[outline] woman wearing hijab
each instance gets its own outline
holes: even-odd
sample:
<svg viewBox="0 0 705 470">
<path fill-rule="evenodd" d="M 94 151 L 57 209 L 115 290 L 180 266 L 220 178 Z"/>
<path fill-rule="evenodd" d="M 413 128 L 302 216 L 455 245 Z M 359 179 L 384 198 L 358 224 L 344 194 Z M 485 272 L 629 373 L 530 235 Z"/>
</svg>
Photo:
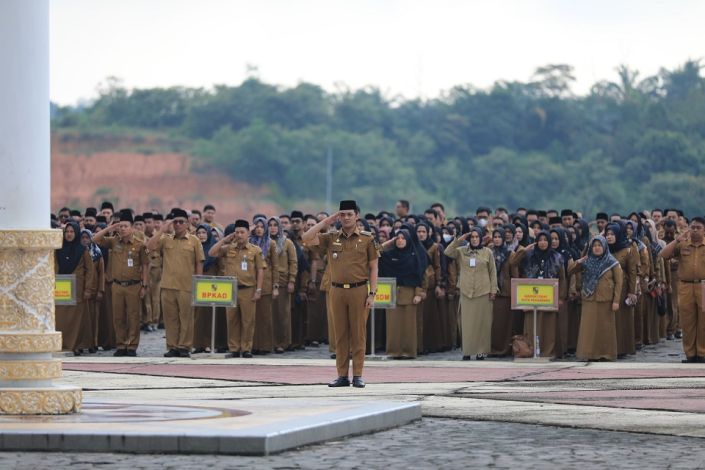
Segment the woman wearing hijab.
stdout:
<svg viewBox="0 0 705 470">
<path fill-rule="evenodd" d="M 620 297 L 620 308 L 616 315 L 617 347 L 618 359 L 635 353 L 634 306 L 637 301 L 637 286 L 638 280 L 637 271 L 640 260 L 636 247 L 627 236 L 625 221 L 611 222 L 605 227 L 605 235 L 609 248 L 610 253 L 617 259 L 623 272 L 624 280 L 622 284 L 622 291 Z"/>
<path fill-rule="evenodd" d="M 386 352 L 388 357 L 395 359 L 414 359 L 417 354 L 417 328 L 416 323 L 417 305 L 421 303 L 425 291 L 422 286 L 427 266 L 427 257 L 425 253 L 418 253 L 419 247 L 415 244 L 411 233 L 406 229 L 401 229 L 391 241 L 392 248 L 383 252 L 379 261 L 379 276 L 396 278 L 397 286 L 396 309 L 387 309 L 386 316 L 387 331 Z"/>
<path fill-rule="evenodd" d="M 75 355 L 80 355 L 78 346 L 85 315 L 88 315 L 88 302 L 94 296 L 96 289 L 96 279 L 90 252 L 86 247 L 82 245 L 79 224 L 73 221 L 69 221 L 64 228 L 64 236 L 61 248 L 56 251 L 55 255 L 56 259 L 55 268 L 57 274 L 67 275 L 72 274 L 76 276 L 75 283 L 76 305 L 60 305 L 55 308 L 55 328 L 62 333 L 62 350 L 73 351 Z"/>
<path fill-rule="evenodd" d="M 506 233 L 503 228 L 496 228 L 492 234 L 492 249 L 497 277 L 498 292 L 493 304 L 491 343 L 492 354 L 501 357 L 510 355 L 512 350 L 511 345 L 513 314 L 511 308 L 511 293 L 510 288 L 511 284 L 510 263 L 512 252 L 508 247 Z M 513 239 L 513 232 L 507 232 L 511 234 Z"/>
<path fill-rule="evenodd" d="M 255 217 L 253 229 L 249 241 L 261 249 L 264 262 L 264 279 L 261 298 L 256 304 L 254 336 L 253 341 L 253 354 L 268 354 L 274 350 L 273 338 L 273 317 L 272 312 L 273 300 L 279 296 L 279 256 L 276 250 L 277 246 L 276 241 L 270 238 L 267 219 L 263 217 Z"/>
<path fill-rule="evenodd" d="M 492 319 L 492 302 L 495 298 L 498 290 L 496 265 L 492 250 L 482 246 L 483 230 L 479 228 L 474 228 L 469 232 L 454 240 L 446 249 L 446 255 L 459 261 L 460 271 L 458 285 L 460 292 L 462 341 L 463 360 L 470 360 L 473 354 L 478 361 L 484 359 L 491 349 Z M 462 246 L 467 239 L 469 244 Z"/>
<path fill-rule="evenodd" d="M 426 269 L 426 297 L 420 305 L 420 317 L 417 325 L 419 333 L 418 343 L 419 351 L 425 354 L 431 352 L 437 352 L 440 348 L 441 325 L 439 323 L 439 312 L 438 301 L 445 295 L 441 286 L 441 255 L 438 244 L 433 241 L 433 232 L 429 224 L 424 221 L 419 221 L 415 227 L 417 239 L 424 247 L 428 256 L 429 263 Z"/>
<path fill-rule="evenodd" d="M 194 353 L 202 353 L 210 350 L 211 344 L 212 322 L 212 307 L 205 307 L 196 307 L 194 311 L 194 324 L 193 341 Z M 206 257 L 203 268 L 203 275 L 208 276 L 218 276 L 218 262 L 217 258 L 208 256 L 208 252 L 215 243 L 211 228 L 208 224 L 201 224 L 196 229 L 195 234 L 199 239 L 202 245 Z"/>
<path fill-rule="evenodd" d="M 639 215 L 633 212 L 626 221 L 626 228 L 627 238 L 629 238 L 638 251 L 640 260 L 637 270 L 638 281 L 637 288 L 637 302 L 634 308 L 634 316 L 635 346 L 636 350 L 641 350 L 644 344 L 649 344 L 646 330 L 648 322 L 647 318 L 649 306 L 648 296 L 650 279 L 652 275 L 651 257 L 649 248 L 642 239 L 643 233 Z"/>
<path fill-rule="evenodd" d="M 615 316 L 620 308 L 623 279 L 623 273 L 620 265 L 616 258 L 609 252 L 607 240 L 598 234 L 589 244 L 587 256 L 582 258 L 571 267 L 571 273 L 576 275 L 582 301 L 581 306 L 581 320 L 577 345 L 576 355 L 580 360 L 597 361 L 605 360 L 612 361 L 617 360 L 617 336 Z"/>
<path fill-rule="evenodd" d="M 453 221 L 447 224 L 449 238 L 444 234 L 443 245 L 442 267 L 444 270 L 444 277 L 446 280 L 446 300 L 447 312 L 448 338 L 448 349 L 452 350 L 459 346 L 459 291 L 457 286 L 459 275 L 459 268 L 458 261 L 445 255 L 445 250 L 453 239 L 470 230 L 465 219 L 461 217 L 456 217 Z M 464 226 L 467 230 L 464 233 Z"/>
<path fill-rule="evenodd" d="M 91 353 L 97 352 L 98 336 L 98 322 L 99 304 L 102 300 L 105 290 L 105 277 L 104 264 L 102 252 L 98 245 L 93 242 L 93 235 L 91 231 L 87 229 L 81 229 L 81 243 L 88 250 L 92 260 L 93 275 L 96 280 L 96 288 L 95 292 L 87 302 L 86 314 L 81 329 L 81 336 L 79 339 L 79 350 L 86 349 Z"/>
<path fill-rule="evenodd" d="M 514 267 L 518 267 L 519 277 L 535 279 L 559 279 L 559 299 L 566 298 L 568 288 L 563 259 L 561 255 L 551 248 L 551 236 L 548 231 L 539 231 L 536 236 L 536 242 L 520 252 L 510 261 Z M 540 356 L 553 358 L 556 354 L 557 311 L 539 311 L 537 321 Z M 524 332 L 532 344 L 535 336 L 533 326 L 533 314 L 526 314 L 524 318 Z M 563 302 L 559 300 L 559 306 Z"/>
<path fill-rule="evenodd" d="M 566 353 L 571 342 L 569 336 L 569 304 L 570 291 L 575 289 L 573 281 L 573 289 L 571 289 L 571 276 L 567 275 L 567 279 L 566 283 L 569 287 L 563 292 L 565 296 L 560 298 L 560 307 L 557 313 L 556 354 L 556 358 L 562 358 Z M 574 253 L 570 248 L 567 232 L 561 227 L 555 227 L 549 231 L 551 238 L 551 248 L 562 256 L 564 270 L 567 274 L 574 261 Z M 574 340 L 574 344 L 577 344 L 577 328 Z M 572 313 L 577 314 L 574 310 Z"/>
<path fill-rule="evenodd" d="M 666 306 L 668 302 L 668 284 L 670 280 L 670 269 L 663 258 L 659 255 L 661 251 L 666 245 L 664 241 L 659 239 L 656 224 L 653 220 L 649 219 L 645 222 L 646 233 L 648 237 L 655 268 L 655 276 L 656 304 L 658 320 L 659 339 L 664 340 L 667 338 L 667 333 L 668 317 L 666 314 Z M 659 312 L 659 304 L 663 306 L 660 314 Z"/>
<path fill-rule="evenodd" d="M 267 223 L 269 238 L 275 242 L 274 248 L 278 258 L 277 263 L 279 276 L 277 284 L 281 287 L 279 296 L 275 299 L 273 298 L 272 314 L 273 344 L 275 353 L 280 354 L 290 347 L 292 339 L 291 312 L 291 299 L 295 289 L 295 285 L 298 269 L 297 250 L 293 243 L 284 232 L 277 217 L 271 217 Z"/>
<path fill-rule="evenodd" d="M 580 218 L 575 221 L 574 226 L 576 233 L 576 237 L 575 246 L 579 251 L 581 256 L 585 255 L 590 239 L 590 233 L 589 224 L 583 219 Z"/>
</svg>

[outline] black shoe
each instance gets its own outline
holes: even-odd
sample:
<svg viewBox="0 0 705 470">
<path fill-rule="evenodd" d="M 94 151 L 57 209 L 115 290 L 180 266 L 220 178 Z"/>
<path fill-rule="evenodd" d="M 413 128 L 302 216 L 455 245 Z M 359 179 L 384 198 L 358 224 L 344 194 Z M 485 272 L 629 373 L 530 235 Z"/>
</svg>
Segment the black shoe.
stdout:
<svg viewBox="0 0 705 470">
<path fill-rule="evenodd" d="M 288 352 L 292 352 L 296 350 L 297 349 L 292 346 L 290 346 L 285 349 Z"/>
<path fill-rule="evenodd" d="M 194 350 L 194 354 L 205 353 L 206 351 L 206 349 L 204 348 L 198 348 Z"/>
<path fill-rule="evenodd" d="M 229 357 L 232 358 L 239 358 L 241 355 L 239 351 L 235 351 L 237 352 L 229 352 Z"/>
<path fill-rule="evenodd" d="M 349 377 L 338 377 L 337 379 L 327 385 L 330 387 L 346 387 L 350 386 L 350 382 L 348 378 Z"/>
<path fill-rule="evenodd" d="M 190 358 L 191 356 L 190 351 L 186 349 L 180 349 L 179 351 L 178 349 L 179 357 L 186 358 Z"/>
<path fill-rule="evenodd" d="M 310 344 L 310 346 L 315 347 L 319 347 L 319 342 L 315 341 L 311 341 Z"/>
<path fill-rule="evenodd" d="M 165 328 L 163 323 L 159 323 L 157 326 L 158 329 L 163 329 Z"/>
<path fill-rule="evenodd" d="M 253 356 L 251 352 L 250 351 L 246 351 L 242 353 L 242 357 L 245 358 L 252 358 Z"/>
<path fill-rule="evenodd" d="M 684 363 L 696 363 L 700 362 L 698 357 L 696 356 L 692 356 L 694 357 L 687 357 L 687 358 L 682 360 L 681 362 Z"/>
<path fill-rule="evenodd" d="M 118 349 L 114 352 L 113 356 L 116 357 L 120 357 L 127 356 L 127 354 L 128 354 L 126 349 Z"/>
<path fill-rule="evenodd" d="M 141 331 L 148 332 L 150 331 L 149 326 L 150 325 L 144 324 L 143 324 L 140 328 Z"/>
<path fill-rule="evenodd" d="M 680 331 L 676 331 L 674 335 L 676 339 L 682 339 L 682 332 Z"/>
<path fill-rule="evenodd" d="M 97 348 L 96 347 L 92 347 L 88 349 L 88 352 L 91 354 L 93 354 L 97 352 Z"/>
<path fill-rule="evenodd" d="M 668 340 L 673 340 L 675 339 L 673 334 L 668 334 L 666 338 Z"/>
<path fill-rule="evenodd" d="M 277 354 L 282 354 L 284 353 L 284 349 L 280 347 L 279 347 L 274 350 L 274 352 Z"/>
<path fill-rule="evenodd" d="M 363 388 L 365 387 L 365 383 L 361 376 L 355 376 L 353 377 L 352 386 L 358 388 Z"/>
<path fill-rule="evenodd" d="M 127 350 L 126 353 L 127 356 L 132 357 L 136 357 L 137 355 L 136 350 Z"/>
<path fill-rule="evenodd" d="M 465 354 L 462 358 L 463 361 L 470 361 L 472 358 L 472 356 L 466 355 Z"/>
<path fill-rule="evenodd" d="M 220 348 L 216 348 L 216 353 L 226 353 L 228 352 L 227 348 L 222 348 L 222 347 Z"/>
<path fill-rule="evenodd" d="M 170 349 L 166 354 L 165 352 L 164 357 L 179 357 L 179 351 L 175 349 Z"/>
<path fill-rule="evenodd" d="M 335 353 L 331 353 L 333 354 L 330 354 L 330 358 L 332 359 L 336 359 L 337 355 Z"/>
<path fill-rule="evenodd" d="M 483 352 L 482 354 L 477 354 L 476 356 L 476 360 L 484 360 L 486 356 Z"/>
</svg>

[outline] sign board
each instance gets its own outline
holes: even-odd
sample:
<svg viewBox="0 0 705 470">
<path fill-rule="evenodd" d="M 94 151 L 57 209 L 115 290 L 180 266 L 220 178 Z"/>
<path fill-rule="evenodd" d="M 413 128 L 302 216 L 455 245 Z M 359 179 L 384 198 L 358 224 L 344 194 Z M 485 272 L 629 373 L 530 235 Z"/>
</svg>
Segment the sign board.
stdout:
<svg viewBox="0 0 705 470">
<path fill-rule="evenodd" d="M 378 278 L 377 289 L 374 307 L 377 308 L 396 308 L 396 278 L 380 277 L 382 278 Z M 368 285 L 368 292 L 369 290 L 369 283 Z"/>
<path fill-rule="evenodd" d="M 55 305 L 76 305 L 76 277 L 74 274 L 66 275 L 59 275 L 58 273 L 55 277 L 55 284 L 54 293 Z"/>
<path fill-rule="evenodd" d="M 192 291 L 193 295 L 192 306 L 214 306 L 235 307 L 237 299 L 237 280 L 235 277 L 217 276 L 204 276 L 194 275 L 192 278 Z"/>
<path fill-rule="evenodd" d="M 559 294 L 558 290 L 559 284 L 559 279 L 540 279 L 518 278 L 511 278 L 511 308 L 517 310 L 531 310 L 535 309 L 542 310 L 558 310 L 559 306 Z"/>
</svg>

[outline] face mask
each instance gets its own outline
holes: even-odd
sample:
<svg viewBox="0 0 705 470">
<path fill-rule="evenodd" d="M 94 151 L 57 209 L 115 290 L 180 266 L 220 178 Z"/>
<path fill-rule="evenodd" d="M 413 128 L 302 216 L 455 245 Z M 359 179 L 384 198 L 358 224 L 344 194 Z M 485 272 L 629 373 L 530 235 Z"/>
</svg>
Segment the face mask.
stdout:
<svg viewBox="0 0 705 470">
<path fill-rule="evenodd" d="M 445 234 L 445 232 L 442 237 L 443 237 L 444 242 L 448 243 L 449 242 L 454 238 L 449 234 Z"/>
<path fill-rule="evenodd" d="M 488 222 L 487 219 L 483 218 L 480 218 L 478 222 L 479 226 L 483 228 L 487 225 Z"/>
</svg>

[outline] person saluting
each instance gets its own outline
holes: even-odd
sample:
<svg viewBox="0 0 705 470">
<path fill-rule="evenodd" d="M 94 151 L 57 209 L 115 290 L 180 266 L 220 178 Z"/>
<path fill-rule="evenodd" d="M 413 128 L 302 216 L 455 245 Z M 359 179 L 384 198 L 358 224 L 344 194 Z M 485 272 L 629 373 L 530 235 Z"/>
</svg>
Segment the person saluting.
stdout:
<svg viewBox="0 0 705 470">
<path fill-rule="evenodd" d="M 335 334 L 336 367 L 338 375 L 337 379 L 327 385 L 331 387 L 345 387 L 351 385 L 348 376 L 351 352 L 353 365 L 353 386 L 360 388 L 365 386 L 362 376 L 366 343 L 366 323 L 369 311 L 374 305 L 374 299 L 377 287 L 379 249 L 372 234 L 357 228 L 359 209 L 355 201 L 345 200 L 340 202 L 339 211 L 319 222 L 303 234 L 302 241 L 308 246 L 317 248 L 320 254 L 327 254 L 330 268 L 331 282 L 330 295 Z M 323 228 L 334 225 L 338 220 L 341 224 L 341 230 L 319 233 Z M 370 287 L 369 294 L 367 288 L 368 280 Z"/>
</svg>

